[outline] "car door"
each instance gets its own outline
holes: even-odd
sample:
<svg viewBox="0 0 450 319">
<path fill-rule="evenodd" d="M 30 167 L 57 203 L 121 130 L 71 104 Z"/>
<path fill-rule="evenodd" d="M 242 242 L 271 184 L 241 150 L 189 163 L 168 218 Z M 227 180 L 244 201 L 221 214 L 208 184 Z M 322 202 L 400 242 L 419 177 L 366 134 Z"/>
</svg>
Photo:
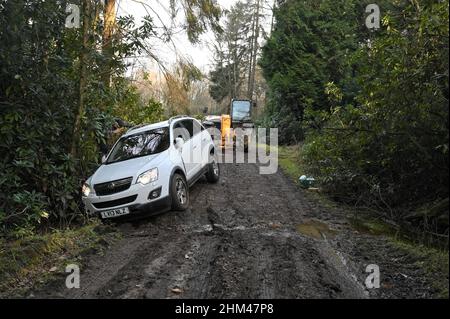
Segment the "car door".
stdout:
<svg viewBox="0 0 450 319">
<path fill-rule="evenodd" d="M 200 169 L 206 165 L 209 161 L 209 152 L 210 140 L 211 142 L 210 136 L 208 132 L 200 122 L 196 120 L 193 120 L 194 126 L 193 124 L 194 130 L 194 142 L 197 146 L 198 151 L 197 153 L 198 157 L 198 161 L 200 164 Z"/>
<path fill-rule="evenodd" d="M 195 175 L 196 171 L 196 166 L 192 158 L 193 148 L 192 130 L 189 130 L 189 124 L 184 121 L 179 121 L 173 125 L 174 138 L 181 137 L 184 141 L 184 145 L 180 151 L 183 162 L 185 167 L 187 180 L 189 180 Z M 188 126 L 186 128 L 185 124 Z"/>
<path fill-rule="evenodd" d="M 196 176 L 197 173 L 199 173 L 202 167 L 201 143 L 201 137 L 198 130 L 199 129 L 195 124 L 196 121 L 192 119 L 187 119 L 182 121 L 182 125 L 186 128 L 190 135 L 190 149 L 189 160 L 192 171 L 192 176 Z"/>
</svg>

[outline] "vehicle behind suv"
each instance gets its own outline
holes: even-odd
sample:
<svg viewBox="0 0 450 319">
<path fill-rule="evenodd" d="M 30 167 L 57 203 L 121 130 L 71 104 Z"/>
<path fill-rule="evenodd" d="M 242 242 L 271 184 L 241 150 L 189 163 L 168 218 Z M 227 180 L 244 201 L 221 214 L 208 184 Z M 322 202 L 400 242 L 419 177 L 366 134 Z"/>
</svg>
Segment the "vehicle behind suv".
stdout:
<svg viewBox="0 0 450 319">
<path fill-rule="evenodd" d="M 103 219 L 116 218 L 123 216 L 132 217 L 144 213 L 159 213 L 171 210 L 186 210 L 189 204 L 189 188 L 200 178 L 205 175 L 209 182 L 214 183 L 219 180 L 220 172 L 214 144 L 210 134 L 197 119 L 181 116 L 159 123 L 132 128 L 115 143 L 108 155 L 104 157 L 102 165 L 95 172 L 84 184 L 82 190 L 82 199 L 88 214 L 99 216 Z"/>
</svg>

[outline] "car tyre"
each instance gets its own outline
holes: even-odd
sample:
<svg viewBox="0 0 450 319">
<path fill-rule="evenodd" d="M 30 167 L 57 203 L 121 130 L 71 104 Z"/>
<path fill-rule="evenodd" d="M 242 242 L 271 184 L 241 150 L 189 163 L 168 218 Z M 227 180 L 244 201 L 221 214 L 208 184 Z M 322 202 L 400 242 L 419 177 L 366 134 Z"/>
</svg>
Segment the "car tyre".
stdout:
<svg viewBox="0 0 450 319">
<path fill-rule="evenodd" d="M 189 205 L 189 189 L 185 177 L 177 173 L 173 175 L 171 183 L 171 192 L 172 206 L 172 210 L 179 211 L 183 211 L 187 209 Z"/>
<path fill-rule="evenodd" d="M 208 169 L 206 174 L 206 178 L 209 183 L 216 183 L 219 181 L 220 177 L 220 168 L 218 163 L 217 160 L 213 154 L 211 154 L 208 166 Z"/>
</svg>

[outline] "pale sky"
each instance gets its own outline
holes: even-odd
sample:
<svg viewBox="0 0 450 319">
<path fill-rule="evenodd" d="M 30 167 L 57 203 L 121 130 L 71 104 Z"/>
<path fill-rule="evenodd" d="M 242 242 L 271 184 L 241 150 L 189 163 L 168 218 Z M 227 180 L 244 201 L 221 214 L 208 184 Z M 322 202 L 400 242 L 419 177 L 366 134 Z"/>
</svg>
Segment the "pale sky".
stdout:
<svg viewBox="0 0 450 319">
<path fill-rule="evenodd" d="M 186 33 L 182 30 L 180 26 L 184 18 L 181 12 L 175 22 L 171 23 L 169 12 L 169 0 L 116 0 L 118 16 L 129 15 L 133 15 L 136 25 L 139 25 L 143 17 L 149 14 L 154 17 L 154 22 L 160 29 L 163 25 L 162 20 L 167 27 L 173 26 L 176 33 L 172 38 L 172 42 L 168 43 L 153 38 L 147 41 L 147 45 L 158 57 L 165 66 L 169 68 L 179 57 L 191 59 L 197 67 L 205 73 L 209 71 L 213 62 L 213 54 L 207 44 L 214 42 L 214 34 L 210 31 L 202 35 L 200 43 L 194 46 L 188 41 Z M 133 60 L 134 70 L 129 70 L 132 72 L 139 68 L 153 69 L 158 67 L 156 63 L 150 58 L 141 56 Z M 218 0 L 219 5 L 224 9 L 228 9 L 239 0 Z M 144 3 L 148 6 L 142 4 Z"/>
</svg>

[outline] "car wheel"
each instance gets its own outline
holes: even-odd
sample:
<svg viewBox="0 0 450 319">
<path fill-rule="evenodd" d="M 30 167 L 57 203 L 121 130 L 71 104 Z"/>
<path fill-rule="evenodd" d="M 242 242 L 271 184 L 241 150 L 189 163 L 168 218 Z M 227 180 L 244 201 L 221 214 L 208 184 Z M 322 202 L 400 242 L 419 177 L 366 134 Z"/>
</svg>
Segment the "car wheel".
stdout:
<svg viewBox="0 0 450 319">
<path fill-rule="evenodd" d="M 183 211 L 187 209 L 189 204 L 189 189 L 187 183 L 185 179 L 182 175 L 178 174 L 174 174 L 172 178 L 171 187 L 172 209 L 178 211 Z"/>
<path fill-rule="evenodd" d="M 206 175 L 207 181 L 210 183 L 217 183 L 220 177 L 220 170 L 219 165 L 215 156 L 211 154 Z"/>
</svg>

